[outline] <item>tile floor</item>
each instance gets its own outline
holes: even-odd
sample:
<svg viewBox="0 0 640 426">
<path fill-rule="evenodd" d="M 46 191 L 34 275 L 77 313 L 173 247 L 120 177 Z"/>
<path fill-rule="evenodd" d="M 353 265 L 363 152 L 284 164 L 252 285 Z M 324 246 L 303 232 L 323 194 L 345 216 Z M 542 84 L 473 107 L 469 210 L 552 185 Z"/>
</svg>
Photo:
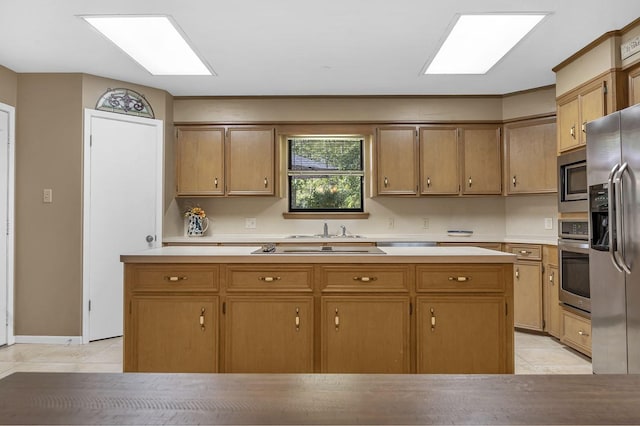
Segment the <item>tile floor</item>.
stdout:
<svg viewBox="0 0 640 426">
<path fill-rule="evenodd" d="M 81 345 L 18 344 L 0 348 L 0 378 L 19 371 L 77 372 L 122 372 L 122 338 L 113 338 Z M 515 332 L 515 374 L 592 374 L 592 369 L 590 359 L 579 354 L 550 337 L 520 332 Z"/>
</svg>

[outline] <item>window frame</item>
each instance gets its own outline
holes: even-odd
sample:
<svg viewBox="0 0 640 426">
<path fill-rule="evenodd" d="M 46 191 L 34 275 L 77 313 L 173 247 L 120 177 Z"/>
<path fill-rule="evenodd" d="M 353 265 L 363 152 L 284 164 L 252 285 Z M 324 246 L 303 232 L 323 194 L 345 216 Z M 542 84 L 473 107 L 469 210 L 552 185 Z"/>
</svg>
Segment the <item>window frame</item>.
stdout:
<svg viewBox="0 0 640 426">
<path fill-rule="evenodd" d="M 365 157 L 365 144 L 366 138 L 361 135 L 296 135 L 285 137 L 287 157 L 286 160 L 287 194 L 287 211 L 292 214 L 307 213 L 333 213 L 335 214 L 364 213 L 365 193 L 365 178 L 366 174 Z M 292 183 L 294 178 L 301 176 L 333 176 L 359 176 L 360 180 L 360 189 L 359 193 L 360 201 L 360 208 L 292 208 Z M 345 139 L 358 139 L 360 147 L 360 170 L 292 170 L 292 146 L 291 141 L 295 139 L 334 139 L 338 140 L 342 138 Z"/>
</svg>

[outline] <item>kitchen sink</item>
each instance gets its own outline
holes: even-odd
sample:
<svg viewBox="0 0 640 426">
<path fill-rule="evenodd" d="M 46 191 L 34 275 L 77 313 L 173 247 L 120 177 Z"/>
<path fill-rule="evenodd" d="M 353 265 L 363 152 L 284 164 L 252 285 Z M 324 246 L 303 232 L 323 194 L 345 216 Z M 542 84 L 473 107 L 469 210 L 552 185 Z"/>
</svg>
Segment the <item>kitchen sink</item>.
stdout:
<svg viewBox="0 0 640 426">
<path fill-rule="evenodd" d="M 351 247 L 347 246 L 318 246 L 300 247 L 274 246 L 268 245 L 252 252 L 252 254 L 339 254 L 386 254 L 384 251 L 377 247 L 373 246 Z"/>
<path fill-rule="evenodd" d="M 322 234 L 294 234 L 286 237 L 288 239 L 294 239 L 315 238 L 313 239 L 322 238 L 348 238 L 346 239 L 364 238 L 360 235 L 353 234 L 345 235 L 331 235 L 325 236 Z"/>
</svg>

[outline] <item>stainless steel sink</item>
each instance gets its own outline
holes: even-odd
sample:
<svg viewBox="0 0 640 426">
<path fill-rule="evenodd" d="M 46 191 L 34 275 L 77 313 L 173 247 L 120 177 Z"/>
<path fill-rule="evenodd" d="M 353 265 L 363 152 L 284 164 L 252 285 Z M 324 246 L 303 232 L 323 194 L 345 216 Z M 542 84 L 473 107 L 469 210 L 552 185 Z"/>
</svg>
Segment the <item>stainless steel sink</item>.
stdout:
<svg viewBox="0 0 640 426">
<path fill-rule="evenodd" d="M 252 252 L 252 254 L 339 254 L 386 254 L 384 251 L 377 247 L 373 246 L 351 247 L 347 246 L 321 246 L 299 247 L 275 246 L 277 247 L 266 246 L 265 247 Z"/>
<path fill-rule="evenodd" d="M 310 239 L 329 238 L 345 238 L 347 239 L 364 238 L 360 235 L 353 234 L 345 235 L 331 235 L 325 236 L 322 234 L 294 234 L 286 237 L 288 239 L 302 239 L 306 238 Z"/>
</svg>

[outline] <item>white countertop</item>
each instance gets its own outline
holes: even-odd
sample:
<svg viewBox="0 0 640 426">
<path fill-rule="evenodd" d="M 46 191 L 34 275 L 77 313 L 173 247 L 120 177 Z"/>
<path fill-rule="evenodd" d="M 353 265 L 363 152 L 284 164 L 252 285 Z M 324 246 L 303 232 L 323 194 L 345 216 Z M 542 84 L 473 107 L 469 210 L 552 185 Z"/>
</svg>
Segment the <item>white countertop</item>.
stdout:
<svg viewBox="0 0 640 426">
<path fill-rule="evenodd" d="M 513 263 L 517 257 L 513 254 L 475 247 L 381 247 L 383 253 L 377 254 L 348 253 L 332 254 L 321 253 L 315 254 L 250 254 L 254 251 L 260 249 L 260 246 L 199 246 L 171 246 L 156 248 L 134 253 L 121 254 L 121 261 L 127 263 Z"/>
<path fill-rule="evenodd" d="M 496 243 L 525 243 L 534 244 L 557 245 L 557 237 L 517 235 L 505 236 L 481 234 L 468 236 L 450 236 L 446 234 L 367 234 L 359 238 L 344 238 L 340 237 L 322 238 L 287 238 L 287 235 L 277 234 L 221 234 L 199 237 L 176 236 L 163 238 L 164 244 L 182 244 L 187 243 L 196 245 L 217 244 L 247 244 L 280 243 L 285 242 L 294 243 L 355 242 L 380 242 L 399 241 L 414 242 L 419 241 L 457 243 L 473 242 Z"/>
</svg>

